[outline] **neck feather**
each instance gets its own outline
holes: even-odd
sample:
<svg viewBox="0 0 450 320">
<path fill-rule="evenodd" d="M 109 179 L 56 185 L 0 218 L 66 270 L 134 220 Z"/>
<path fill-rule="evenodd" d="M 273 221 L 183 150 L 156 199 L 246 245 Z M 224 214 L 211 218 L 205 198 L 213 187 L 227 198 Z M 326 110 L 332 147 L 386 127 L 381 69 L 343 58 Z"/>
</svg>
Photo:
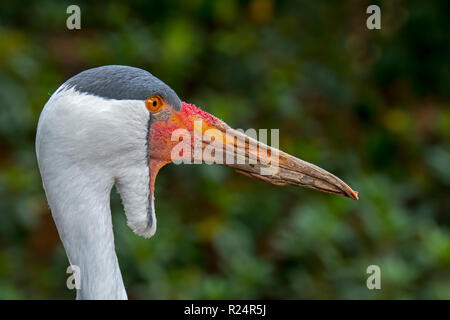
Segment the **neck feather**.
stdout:
<svg viewBox="0 0 450 320">
<path fill-rule="evenodd" d="M 72 88 L 67 88 L 63 85 L 47 102 L 40 116 L 36 138 L 36 153 L 43 183 L 52 214 L 71 264 L 80 266 L 81 288 L 77 293 L 77 298 L 90 299 L 113 299 L 126 298 L 125 292 L 115 251 L 110 209 L 110 193 L 114 183 L 121 196 L 127 217 L 127 222 L 134 232 L 147 237 L 154 234 L 156 226 L 156 219 L 154 211 L 149 202 L 150 190 L 149 186 L 150 176 L 148 162 L 148 128 L 150 116 L 143 101 L 105 99 L 79 92 Z"/>
<path fill-rule="evenodd" d="M 57 227 L 71 265 L 79 266 L 80 273 L 80 289 L 77 289 L 77 299 L 123 299 L 127 298 L 115 250 L 110 207 L 110 194 L 113 183 L 112 179 L 105 179 L 103 174 L 94 173 L 95 169 L 90 171 L 85 169 L 79 171 L 73 167 L 68 171 L 72 177 L 69 181 L 67 175 L 63 184 L 57 182 L 61 177 L 54 179 L 51 186 L 45 185 L 48 198 Z"/>
</svg>

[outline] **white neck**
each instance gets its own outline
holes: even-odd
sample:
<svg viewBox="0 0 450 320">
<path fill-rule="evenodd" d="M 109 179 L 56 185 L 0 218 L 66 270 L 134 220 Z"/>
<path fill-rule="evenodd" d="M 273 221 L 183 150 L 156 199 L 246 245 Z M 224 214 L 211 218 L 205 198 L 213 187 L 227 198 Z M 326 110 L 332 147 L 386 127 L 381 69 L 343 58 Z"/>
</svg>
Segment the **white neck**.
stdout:
<svg viewBox="0 0 450 320">
<path fill-rule="evenodd" d="M 124 286 L 115 250 L 110 208 L 110 193 L 113 181 L 90 175 L 83 170 L 75 181 L 69 184 L 65 183 L 63 187 L 52 194 L 58 198 L 64 197 L 65 201 L 53 201 L 53 196 L 49 195 L 49 200 L 58 229 L 71 265 L 79 266 L 80 270 L 80 288 L 77 292 L 77 299 L 128 299 Z M 81 190 L 75 193 L 68 190 Z M 71 168 L 72 172 L 77 169 Z"/>
<path fill-rule="evenodd" d="M 127 223 L 134 232 L 145 237 L 151 237 L 156 229 L 156 220 L 153 204 L 149 202 L 150 190 L 150 175 L 148 163 L 148 132 L 149 114 L 143 101 L 127 100 L 107 100 L 97 97 L 79 93 L 72 89 L 58 91 L 50 98 L 40 116 L 36 139 L 36 151 L 44 188 L 57 228 L 71 264 L 80 267 L 81 289 L 77 291 L 77 299 L 123 299 L 127 298 L 120 272 L 117 257 L 115 253 L 110 208 L 110 192 L 114 184 L 121 196 L 127 218 Z"/>
</svg>

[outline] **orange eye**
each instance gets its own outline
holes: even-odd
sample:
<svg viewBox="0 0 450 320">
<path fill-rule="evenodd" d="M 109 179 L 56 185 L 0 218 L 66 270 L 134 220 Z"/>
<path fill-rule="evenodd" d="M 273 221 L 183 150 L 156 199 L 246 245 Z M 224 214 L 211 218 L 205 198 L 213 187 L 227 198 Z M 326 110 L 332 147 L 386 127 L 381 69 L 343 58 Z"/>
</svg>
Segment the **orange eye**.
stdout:
<svg viewBox="0 0 450 320">
<path fill-rule="evenodd" d="M 145 104 L 147 109 L 151 112 L 153 113 L 158 111 L 164 106 L 164 102 L 162 98 L 158 95 L 153 95 L 153 96 L 145 100 Z"/>
</svg>

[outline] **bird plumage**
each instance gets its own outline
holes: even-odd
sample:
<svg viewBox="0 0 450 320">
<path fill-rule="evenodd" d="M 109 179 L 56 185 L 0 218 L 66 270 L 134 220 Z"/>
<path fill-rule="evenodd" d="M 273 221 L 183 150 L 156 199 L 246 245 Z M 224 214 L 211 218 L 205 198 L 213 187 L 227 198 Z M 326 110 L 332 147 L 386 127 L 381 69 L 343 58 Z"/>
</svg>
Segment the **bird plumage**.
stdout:
<svg viewBox="0 0 450 320">
<path fill-rule="evenodd" d="M 106 99 L 123 100 L 144 100 L 151 96 L 156 94 L 160 95 L 178 111 L 181 107 L 181 101 L 173 89 L 147 71 L 139 68 L 120 65 L 109 65 L 89 69 L 81 72 L 66 81 L 62 86 L 64 88 L 74 88 L 79 92 L 102 97 Z"/>
<path fill-rule="evenodd" d="M 115 252 L 109 204 L 110 193 L 114 183 L 121 196 L 127 218 L 127 223 L 134 232 L 145 237 L 153 235 L 156 229 L 156 218 L 152 198 L 149 191 L 148 140 L 148 131 L 150 116 L 142 100 L 106 97 L 82 90 L 87 88 L 77 86 L 73 77 L 52 95 L 41 113 L 36 136 L 36 151 L 44 187 L 51 211 L 71 264 L 79 265 L 86 277 L 81 277 L 81 289 L 77 293 L 77 298 L 126 298 Z M 112 68 L 121 71 L 116 78 L 108 71 L 108 80 L 125 81 L 122 75 L 123 68 Z M 102 283 L 114 283 L 110 293 L 103 289 Z M 95 93 L 106 93 L 102 90 Z"/>
</svg>

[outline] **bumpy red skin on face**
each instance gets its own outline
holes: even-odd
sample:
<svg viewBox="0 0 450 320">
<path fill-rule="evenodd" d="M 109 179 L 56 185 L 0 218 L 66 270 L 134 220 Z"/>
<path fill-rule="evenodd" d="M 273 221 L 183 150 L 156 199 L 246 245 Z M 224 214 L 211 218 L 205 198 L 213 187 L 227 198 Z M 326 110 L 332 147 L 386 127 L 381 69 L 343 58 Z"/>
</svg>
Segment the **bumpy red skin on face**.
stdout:
<svg viewBox="0 0 450 320">
<path fill-rule="evenodd" d="M 194 118 L 203 120 L 206 124 L 210 126 L 214 126 L 221 122 L 219 119 L 195 106 L 194 104 L 189 104 L 185 102 L 182 102 L 182 105 L 180 113 L 183 114 L 188 115 L 190 120 L 191 120 L 193 116 Z M 193 121 L 190 123 L 193 124 Z"/>
<path fill-rule="evenodd" d="M 185 129 L 191 134 L 192 144 L 194 143 L 193 138 L 194 122 L 200 120 L 202 121 L 202 126 L 203 130 L 210 128 L 219 127 L 223 125 L 223 122 L 219 119 L 195 106 L 196 105 L 183 102 L 180 111 L 178 111 L 168 106 L 172 114 L 170 118 L 164 121 L 157 121 L 151 124 L 149 139 L 149 144 L 150 148 L 149 153 L 150 158 L 156 160 L 166 162 L 164 163 L 170 162 L 172 148 L 180 141 L 171 141 L 171 138 L 174 131 L 178 129 Z"/>
<path fill-rule="evenodd" d="M 150 198 L 152 198 L 154 193 L 154 186 L 157 173 L 163 166 L 171 161 L 171 156 L 172 148 L 180 141 L 172 141 L 172 135 L 175 130 L 180 129 L 184 129 L 189 132 L 191 139 L 191 146 L 195 144 L 194 137 L 194 123 L 197 119 L 202 121 L 202 129 L 205 130 L 209 128 L 220 127 L 224 125 L 222 121 L 192 104 L 182 102 L 182 106 L 179 112 L 169 106 L 165 107 L 170 109 L 171 115 L 168 120 L 160 121 L 156 121 L 151 124 L 149 136 L 149 165 L 150 179 L 149 183 L 150 189 Z"/>
</svg>

